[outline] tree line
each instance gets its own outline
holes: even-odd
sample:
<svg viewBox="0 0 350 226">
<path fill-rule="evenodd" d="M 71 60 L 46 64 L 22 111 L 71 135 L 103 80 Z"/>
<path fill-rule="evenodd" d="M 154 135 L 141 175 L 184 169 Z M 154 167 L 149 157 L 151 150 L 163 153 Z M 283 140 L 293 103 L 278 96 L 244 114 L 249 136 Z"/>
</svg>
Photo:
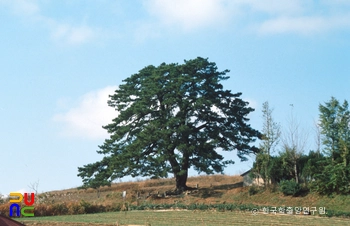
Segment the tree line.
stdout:
<svg viewBox="0 0 350 226">
<path fill-rule="evenodd" d="M 341 104 L 336 98 L 332 97 L 329 101 L 319 105 L 319 118 L 315 126 L 316 136 L 316 149 L 306 152 L 305 145 L 308 139 L 307 134 L 303 131 L 293 115 L 287 123 L 287 128 L 282 134 L 280 124 L 275 121 L 272 116 L 273 110 L 266 101 L 262 107 L 263 118 L 262 139 L 260 146 L 260 151 L 256 156 L 252 172 L 253 177 L 259 175 L 264 181 L 264 186 L 268 187 L 279 184 L 285 194 L 296 195 L 302 188 L 326 195 L 333 194 L 348 194 L 350 191 L 350 168 L 349 164 L 350 156 L 350 113 L 348 103 L 345 99 Z M 276 150 L 277 145 L 280 151 L 276 154 L 271 153 Z"/>
</svg>

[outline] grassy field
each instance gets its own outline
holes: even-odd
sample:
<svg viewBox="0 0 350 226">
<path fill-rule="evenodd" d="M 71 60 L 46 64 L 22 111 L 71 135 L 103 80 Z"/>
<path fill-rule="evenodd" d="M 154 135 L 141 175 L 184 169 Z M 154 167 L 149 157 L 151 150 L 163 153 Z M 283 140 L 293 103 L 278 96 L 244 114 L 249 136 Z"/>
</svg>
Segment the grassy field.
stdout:
<svg viewBox="0 0 350 226">
<path fill-rule="evenodd" d="M 199 183 L 199 188 L 195 193 L 187 195 L 181 198 L 152 199 L 146 198 L 147 194 L 162 194 L 168 190 L 174 189 L 175 183 L 173 179 L 158 179 L 133 182 L 125 182 L 113 184 L 111 187 L 103 187 L 98 197 L 95 189 L 79 190 L 75 188 L 65 190 L 48 192 L 40 194 L 36 199 L 36 203 L 58 203 L 79 202 L 82 200 L 89 201 L 90 203 L 106 205 L 118 202 L 122 202 L 122 190 L 127 192 L 126 202 L 137 205 L 137 200 L 140 202 L 146 202 L 162 204 L 163 203 L 173 203 L 178 201 L 186 204 L 195 203 L 213 204 L 214 203 L 237 203 L 242 204 L 247 203 L 262 206 L 291 206 L 326 207 L 327 210 L 333 210 L 350 212 L 350 195 L 340 195 L 332 197 L 322 196 L 312 193 L 297 197 L 285 196 L 279 192 L 261 191 L 252 196 L 248 194 L 249 187 L 241 187 L 242 177 L 238 176 L 218 175 L 213 175 L 209 176 L 205 176 L 189 177 L 187 185 L 194 188 Z M 140 199 L 136 199 L 137 193 L 140 193 Z"/>
<path fill-rule="evenodd" d="M 267 214 L 258 213 L 256 216 L 249 212 L 224 212 L 202 211 L 131 211 L 127 212 L 117 212 L 94 214 L 75 215 L 63 216 L 42 217 L 38 218 L 22 218 L 18 221 L 24 222 L 27 225 L 36 225 L 40 226 L 49 225 L 53 226 L 58 225 L 72 226 L 75 225 L 80 226 L 89 225 L 93 226 L 112 225 L 137 225 L 166 226 L 203 225 L 209 226 L 226 225 L 304 225 L 308 226 L 315 225 L 349 225 L 349 219 L 319 217 L 315 216 Z"/>
<path fill-rule="evenodd" d="M 288 206 L 295 207 L 299 206 L 304 207 L 325 207 L 327 211 L 329 210 L 346 212 L 350 212 L 350 195 L 339 195 L 332 197 L 322 196 L 312 193 L 304 195 L 298 197 L 284 196 L 281 192 L 261 191 L 254 195 L 249 195 L 248 191 L 250 187 L 241 187 L 242 177 L 238 176 L 218 175 L 205 176 L 189 177 L 187 185 L 193 187 L 199 184 L 199 188 L 194 193 L 177 198 L 167 197 L 169 198 L 146 198 L 146 194 L 162 194 L 168 190 L 174 189 L 175 183 L 173 179 L 158 179 L 133 182 L 125 182 L 113 184 L 111 187 L 103 187 L 98 197 L 95 189 L 82 190 L 72 189 L 50 192 L 41 194 L 43 203 L 60 203 L 79 202 L 83 200 L 96 204 L 107 205 L 116 205 L 116 203 L 122 203 L 122 191 L 127 191 L 126 203 L 137 205 L 140 203 L 165 204 L 172 204 L 176 202 L 183 203 L 187 205 L 193 203 L 213 204 L 224 203 L 247 204 L 252 204 L 262 206 Z M 140 195 L 140 199 L 136 199 L 138 192 Z M 35 203 L 41 203 L 39 197 Z"/>
<path fill-rule="evenodd" d="M 198 189 L 179 195 L 162 195 L 167 191 L 174 189 L 174 179 L 159 179 L 117 183 L 109 187 L 103 187 L 98 194 L 95 189 L 79 190 L 75 188 L 58 191 L 45 192 L 36 196 L 35 207 L 36 216 L 40 216 L 40 210 L 46 210 L 45 214 L 41 215 L 50 217 L 41 217 L 19 218 L 18 220 L 23 222 L 27 225 L 73 226 L 132 225 L 262 225 L 350 225 L 350 195 L 321 196 L 314 193 L 306 193 L 297 197 L 285 196 L 277 190 L 261 189 L 254 195 L 249 194 L 249 187 L 242 187 L 242 177 L 225 175 L 204 176 L 190 177 L 187 185 L 195 188 L 198 184 Z M 347 216 L 348 218 L 327 217 L 296 215 L 266 214 L 259 212 L 256 216 L 249 211 L 238 211 L 242 208 L 256 208 L 271 207 L 313 207 L 318 208 L 326 207 L 327 216 Z M 203 206 L 207 205 L 211 208 L 190 208 L 180 211 L 168 209 L 181 209 L 183 205 L 188 207 L 191 205 Z M 88 211 L 90 205 L 110 207 L 101 211 Z M 213 207 L 233 204 L 240 208 L 224 209 L 226 212 L 221 212 L 223 209 Z M 0 205 L 0 212 L 7 213 L 9 208 L 8 203 Z M 122 198 L 122 191 L 127 191 L 126 199 Z M 144 210 L 135 207 L 145 206 Z M 67 209 L 64 213 L 57 210 Z M 80 214 L 82 213 L 97 213 L 95 214 Z M 342 214 L 336 215 L 335 211 Z M 128 209 L 132 211 L 121 211 Z"/>
</svg>

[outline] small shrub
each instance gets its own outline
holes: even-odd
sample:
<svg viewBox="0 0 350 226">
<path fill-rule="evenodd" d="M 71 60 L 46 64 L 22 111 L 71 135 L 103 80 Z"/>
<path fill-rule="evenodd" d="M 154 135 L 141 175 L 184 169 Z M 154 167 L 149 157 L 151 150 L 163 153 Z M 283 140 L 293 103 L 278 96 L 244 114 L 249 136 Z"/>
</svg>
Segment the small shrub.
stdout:
<svg viewBox="0 0 350 226">
<path fill-rule="evenodd" d="M 69 203 L 67 207 L 68 207 L 68 214 L 72 214 L 70 215 L 77 214 L 83 214 L 85 213 L 85 209 L 78 203 Z"/>
<path fill-rule="evenodd" d="M 113 205 L 111 207 L 111 211 L 120 211 L 122 208 L 123 204 L 121 203 L 113 203 Z"/>
<path fill-rule="evenodd" d="M 35 207 L 35 216 L 50 216 L 54 215 L 51 207 L 49 206 L 51 205 L 44 204 L 40 203 L 42 204 L 36 204 Z"/>
<path fill-rule="evenodd" d="M 95 213 L 95 209 L 93 205 L 92 204 L 85 201 L 86 200 L 81 200 L 80 205 L 84 210 L 85 213 Z"/>
<path fill-rule="evenodd" d="M 58 215 L 64 215 L 68 214 L 68 209 L 66 203 L 56 203 L 58 204 L 54 204 L 52 205 L 53 215 L 57 216 Z"/>
<path fill-rule="evenodd" d="M 224 204 L 217 204 L 216 209 L 221 212 L 225 211 L 226 209 L 226 205 Z"/>
<path fill-rule="evenodd" d="M 298 195 L 298 194 L 301 190 L 301 186 L 297 183 L 296 183 L 294 179 L 290 180 L 282 180 L 279 184 L 280 190 L 284 195 L 288 196 L 290 195 L 294 196 Z"/>
<path fill-rule="evenodd" d="M 10 204 L 8 203 L 4 203 L 6 204 L 0 204 L 0 213 L 6 216 L 9 216 L 9 212 Z"/>
<path fill-rule="evenodd" d="M 197 205 L 197 208 L 200 210 L 207 210 L 208 209 L 208 205 L 204 204 L 201 204 Z"/>
</svg>

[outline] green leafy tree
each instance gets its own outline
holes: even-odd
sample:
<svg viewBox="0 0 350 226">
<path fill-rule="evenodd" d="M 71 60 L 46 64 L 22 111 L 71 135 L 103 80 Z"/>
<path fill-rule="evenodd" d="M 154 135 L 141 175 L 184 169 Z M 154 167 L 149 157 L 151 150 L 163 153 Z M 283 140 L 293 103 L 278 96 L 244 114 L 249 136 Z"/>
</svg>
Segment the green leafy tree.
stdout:
<svg viewBox="0 0 350 226">
<path fill-rule="evenodd" d="M 286 162 L 286 160 L 282 152 L 282 155 L 274 156 L 270 156 L 270 158 L 268 168 L 269 176 L 271 180 L 275 185 L 281 181 L 284 180 L 289 180 L 294 178 L 294 175 L 291 174 L 291 170 L 289 164 L 288 166 L 289 162 Z M 258 174 L 260 175 L 264 175 L 265 170 L 263 166 L 265 160 L 266 155 L 261 155 L 260 152 L 257 156 L 255 161 L 253 165 L 254 172 L 260 173 Z M 255 176 L 256 178 L 256 174 L 252 174 L 254 178 Z"/>
<path fill-rule="evenodd" d="M 274 150 L 279 141 L 281 133 L 280 129 L 280 125 L 274 121 L 272 115 L 273 109 L 271 109 L 267 100 L 262 106 L 263 119 L 262 140 L 260 144 L 260 148 L 261 152 L 260 152 L 257 157 L 260 161 L 261 169 L 260 175 L 261 174 L 264 181 L 265 186 L 269 184 L 271 179 L 271 164 L 270 160 L 271 158 L 271 154 Z"/>
<path fill-rule="evenodd" d="M 311 181 L 315 180 L 315 175 L 319 174 L 323 172 L 326 165 L 326 159 L 323 155 L 323 154 L 318 151 L 310 151 L 308 155 L 302 155 L 299 162 L 300 163 L 299 172 L 301 172 L 301 176 L 303 180 L 306 184 Z"/>
<path fill-rule="evenodd" d="M 270 166 L 269 164 L 270 171 L 270 175 L 273 182 L 278 183 L 282 181 L 283 180 L 289 180 L 294 178 L 294 177 L 291 173 L 289 166 L 289 165 L 286 164 L 286 159 L 285 159 L 283 154 L 276 156 L 271 156 L 270 161 Z"/>
<path fill-rule="evenodd" d="M 338 100 L 333 97 L 323 105 L 319 105 L 320 116 L 319 125 L 321 129 L 321 137 L 327 159 L 321 162 L 324 166 L 324 170 L 315 175 L 315 181 L 312 182 L 311 187 L 316 191 L 322 194 L 328 194 L 337 193 L 348 194 L 350 191 L 350 168 L 349 164 L 350 158 L 350 113 L 347 100 L 345 100 L 341 105 Z"/>
<path fill-rule="evenodd" d="M 186 185 L 188 171 L 191 166 L 197 171 L 209 174 L 223 172 L 225 166 L 235 163 L 231 160 L 225 160 L 218 150 L 231 151 L 237 150 L 237 154 L 242 161 L 247 160 L 246 155 L 259 152 L 258 148 L 250 144 L 260 137 L 260 133 L 248 124 L 248 114 L 254 110 L 249 107 L 247 102 L 240 99 L 241 93 L 232 93 L 228 90 L 224 90 L 220 81 L 228 79 L 226 75 L 229 71 L 218 71 L 215 63 L 199 57 L 180 64 L 162 64 L 158 67 L 148 66 L 123 81 L 107 103 L 120 114 L 108 125 L 104 126 L 110 135 L 97 152 L 105 155 L 101 161 L 78 167 L 78 176 L 82 177 L 84 185 L 88 186 L 95 183 L 109 183 L 116 179 L 129 175 L 161 178 L 173 174 L 176 181 L 176 189 L 180 191 L 188 189 Z"/>
<path fill-rule="evenodd" d="M 332 164 L 332 163 L 325 166 L 323 172 L 316 175 L 315 174 L 315 179 L 316 180 L 311 183 L 311 189 L 321 194 L 328 195 L 335 193 L 342 194 L 346 194 L 348 195 L 350 191 L 350 167 L 345 167 L 343 163 Z"/>
<path fill-rule="evenodd" d="M 324 105 L 320 104 L 319 106 L 320 116 L 320 124 L 323 144 L 325 147 L 325 151 L 327 155 L 331 157 L 332 163 L 334 164 L 342 162 L 346 167 L 350 159 L 349 150 L 350 152 L 350 113 L 348 108 L 348 102 L 345 100 L 341 106 L 338 100 L 332 97 L 330 101 L 325 103 Z"/>
<path fill-rule="evenodd" d="M 350 158 L 350 114 L 348 102 L 345 100 L 342 106 L 339 107 L 338 115 L 339 123 L 338 121 L 339 133 L 339 151 L 342 162 L 345 168 L 346 166 L 347 168 Z"/>
</svg>

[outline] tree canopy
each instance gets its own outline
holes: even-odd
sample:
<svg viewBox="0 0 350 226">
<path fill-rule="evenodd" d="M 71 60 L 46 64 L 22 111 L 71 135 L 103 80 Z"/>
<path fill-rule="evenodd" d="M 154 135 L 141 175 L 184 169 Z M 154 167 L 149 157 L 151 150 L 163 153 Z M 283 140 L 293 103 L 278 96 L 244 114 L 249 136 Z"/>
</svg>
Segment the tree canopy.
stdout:
<svg viewBox="0 0 350 226">
<path fill-rule="evenodd" d="M 345 99 L 342 105 L 336 98 L 332 97 L 330 101 L 324 103 L 319 105 L 320 117 L 319 124 L 321 131 L 321 136 L 324 147 L 324 151 L 328 161 L 321 162 L 324 166 L 322 171 L 315 175 L 315 180 L 313 184 L 315 190 L 322 194 L 330 194 L 334 193 L 349 194 L 350 190 L 350 168 L 349 164 L 350 158 L 350 113 L 348 103 Z"/>
<path fill-rule="evenodd" d="M 188 171 L 191 166 L 197 171 L 209 174 L 223 172 L 225 166 L 235 163 L 231 160 L 225 160 L 219 151 L 237 151 L 237 155 L 242 161 L 247 160 L 246 155 L 256 153 L 260 150 L 251 143 L 261 136 L 260 132 L 252 128 L 248 123 L 248 114 L 254 110 L 248 106 L 249 103 L 240 99 L 241 93 L 233 93 L 229 90 L 225 90 L 220 82 L 229 78 L 226 74 L 230 70 L 218 71 L 216 64 L 205 59 L 199 57 L 192 60 L 184 61 L 184 64 L 169 64 L 163 63 L 157 67 L 151 65 L 144 68 L 137 73 L 125 79 L 108 101 L 108 105 L 115 108 L 117 117 L 109 124 L 103 127 L 110 135 L 99 148 L 98 153 L 105 155 L 101 161 L 78 167 L 78 176 L 82 177 L 84 186 L 88 186 L 99 184 L 104 185 L 128 175 L 158 178 L 167 177 L 168 173 L 172 173 L 176 179 L 176 189 L 185 191 Z"/>
<path fill-rule="evenodd" d="M 254 170 L 261 175 L 264 182 L 264 186 L 269 185 L 271 179 L 271 175 L 273 171 L 273 163 L 270 159 L 271 155 L 278 143 L 281 135 L 280 124 L 276 123 L 272 117 L 273 109 L 269 105 L 269 101 L 265 101 L 262 106 L 262 114 L 263 112 L 262 119 L 263 119 L 262 138 L 260 145 L 261 152 L 256 156 L 256 164 L 253 165 Z"/>
<path fill-rule="evenodd" d="M 319 106 L 320 116 L 320 124 L 323 144 L 325 145 L 325 150 L 327 154 L 331 157 L 333 163 L 336 162 L 342 162 L 346 167 L 349 161 L 350 147 L 350 113 L 348 103 L 346 99 L 341 106 L 338 100 L 332 97 L 330 101 L 326 102 L 324 105 L 320 104 Z"/>
</svg>

